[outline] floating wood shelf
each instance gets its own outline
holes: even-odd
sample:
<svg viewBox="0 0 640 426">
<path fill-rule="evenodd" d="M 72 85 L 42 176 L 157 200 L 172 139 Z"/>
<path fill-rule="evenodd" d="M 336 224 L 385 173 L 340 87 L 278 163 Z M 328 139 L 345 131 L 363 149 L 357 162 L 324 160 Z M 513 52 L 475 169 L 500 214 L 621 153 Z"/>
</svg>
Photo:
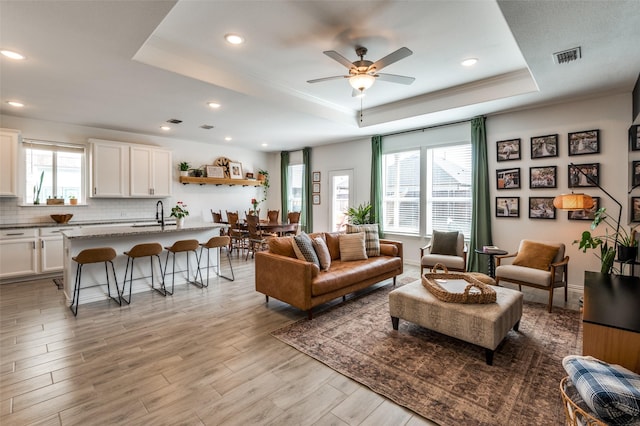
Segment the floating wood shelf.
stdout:
<svg viewBox="0 0 640 426">
<path fill-rule="evenodd" d="M 252 180 L 238 179 L 218 178 L 200 177 L 196 177 L 180 176 L 179 179 L 180 183 L 184 184 L 215 185 L 227 185 L 232 186 L 236 185 L 249 186 L 262 186 L 262 181 Z"/>
</svg>

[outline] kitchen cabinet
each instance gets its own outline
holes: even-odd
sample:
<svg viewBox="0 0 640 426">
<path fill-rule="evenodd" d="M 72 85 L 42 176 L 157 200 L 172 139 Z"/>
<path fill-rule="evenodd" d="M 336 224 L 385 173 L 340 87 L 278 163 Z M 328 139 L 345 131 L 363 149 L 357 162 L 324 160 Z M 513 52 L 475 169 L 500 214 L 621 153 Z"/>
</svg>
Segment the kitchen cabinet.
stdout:
<svg viewBox="0 0 640 426">
<path fill-rule="evenodd" d="M 171 169 L 172 159 L 171 152 L 166 150 L 150 147 L 136 145 L 130 147 L 130 193 L 131 197 L 167 197 L 171 195 L 172 184 Z"/>
<path fill-rule="evenodd" d="M 0 129 L 0 196 L 7 197 L 17 197 L 17 180 L 18 169 L 17 165 L 18 157 L 18 146 L 21 136 L 20 131 L 9 129 Z"/>
<path fill-rule="evenodd" d="M 29 229 L 9 230 L 4 230 L 0 232 L 0 278 L 5 278 L 21 276 L 33 275 L 38 273 L 38 243 L 37 239 L 38 230 L 34 228 Z"/>
<path fill-rule="evenodd" d="M 62 227 L 58 228 L 41 228 L 39 234 L 38 248 L 39 250 L 39 273 L 45 273 L 62 271 L 64 262 L 63 249 L 63 237 L 61 233 L 63 230 L 68 231 L 76 229 L 72 227 Z"/>
<path fill-rule="evenodd" d="M 104 141 L 96 141 L 90 139 L 91 148 L 90 152 L 91 176 L 91 197 L 96 198 L 120 198 L 129 196 L 129 145 L 123 143 Z"/>
</svg>

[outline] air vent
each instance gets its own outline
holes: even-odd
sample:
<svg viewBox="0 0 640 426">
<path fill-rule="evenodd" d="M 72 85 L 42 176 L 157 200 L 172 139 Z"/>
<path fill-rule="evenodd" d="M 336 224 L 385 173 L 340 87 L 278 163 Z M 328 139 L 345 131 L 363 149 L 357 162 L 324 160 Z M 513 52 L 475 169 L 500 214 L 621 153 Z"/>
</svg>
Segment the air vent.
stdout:
<svg viewBox="0 0 640 426">
<path fill-rule="evenodd" d="M 207 130 L 213 129 L 214 127 L 215 126 L 211 125 L 203 124 L 205 125 L 201 125 L 200 128 Z"/>
<path fill-rule="evenodd" d="M 576 47 L 574 48 L 563 51 L 554 53 L 553 56 L 554 62 L 557 64 L 561 64 L 571 62 L 577 60 L 581 58 L 581 47 Z"/>
<path fill-rule="evenodd" d="M 171 119 L 167 120 L 168 123 L 177 124 L 183 123 L 182 122 L 182 120 L 176 119 Z"/>
</svg>

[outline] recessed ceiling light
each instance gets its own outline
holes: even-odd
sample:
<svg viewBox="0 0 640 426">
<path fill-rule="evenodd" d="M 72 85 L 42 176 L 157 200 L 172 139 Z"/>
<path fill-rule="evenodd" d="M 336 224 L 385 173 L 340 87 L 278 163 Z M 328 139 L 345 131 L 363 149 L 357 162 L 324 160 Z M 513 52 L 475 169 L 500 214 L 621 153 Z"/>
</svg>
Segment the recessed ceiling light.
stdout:
<svg viewBox="0 0 640 426">
<path fill-rule="evenodd" d="M 261 146 L 266 147 L 268 146 L 268 143 L 265 142 L 261 144 Z"/>
<path fill-rule="evenodd" d="M 0 53 L 5 56 L 11 59 L 18 60 L 24 60 L 25 56 L 17 52 L 9 50 L 0 50 Z"/>
<path fill-rule="evenodd" d="M 462 61 L 461 64 L 462 65 L 466 67 L 469 67 L 475 65 L 478 61 L 478 59 L 474 58 L 469 58 Z"/>
<path fill-rule="evenodd" d="M 164 131 L 168 131 L 172 129 L 170 128 L 172 127 L 164 125 L 159 128 Z"/>
<path fill-rule="evenodd" d="M 243 44 L 245 40 L 244 39 L 243 37 L 237 34 L 233 34 L 231 33 L 225 35 L 225 40 L 229 43 L 234 45 L 238 45 Z"/>
<path fill-rule="evenodd" d="M 209 102 L 208 105 L 210 107 L 213 109 L 216 109 L 221 107 L 222 106 L 218 103 L 214 102 Z"/>
<path fill-rule="evenodd" d="M 231 141 L 232 139 L 232 137 L 228 136 L 223 139 L 226 141 Z"/>
<path fill-rule="evenodd" d="M 14 107 L 20 108 L 24 107 L 24 104 L 20 102 L 16 101 L 7 101 L 7 105 L 8 104 Z"/>
</svg>

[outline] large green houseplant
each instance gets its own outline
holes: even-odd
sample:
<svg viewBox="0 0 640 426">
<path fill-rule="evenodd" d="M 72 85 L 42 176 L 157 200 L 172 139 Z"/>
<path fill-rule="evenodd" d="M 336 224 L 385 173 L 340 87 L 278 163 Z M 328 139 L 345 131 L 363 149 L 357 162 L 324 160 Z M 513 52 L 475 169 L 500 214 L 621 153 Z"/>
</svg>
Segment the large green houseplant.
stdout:
<svg viewBox="0 0 640 426">
<path fill-rule="evenodd" d="M 356 207 L 349 207 L 345 213 L 348 219 L 348 222 L 353 225 L 368 224 L 372 223 L 371 212 L 372 207 L 370 203 L 361 204 Z"/>
</svg>

